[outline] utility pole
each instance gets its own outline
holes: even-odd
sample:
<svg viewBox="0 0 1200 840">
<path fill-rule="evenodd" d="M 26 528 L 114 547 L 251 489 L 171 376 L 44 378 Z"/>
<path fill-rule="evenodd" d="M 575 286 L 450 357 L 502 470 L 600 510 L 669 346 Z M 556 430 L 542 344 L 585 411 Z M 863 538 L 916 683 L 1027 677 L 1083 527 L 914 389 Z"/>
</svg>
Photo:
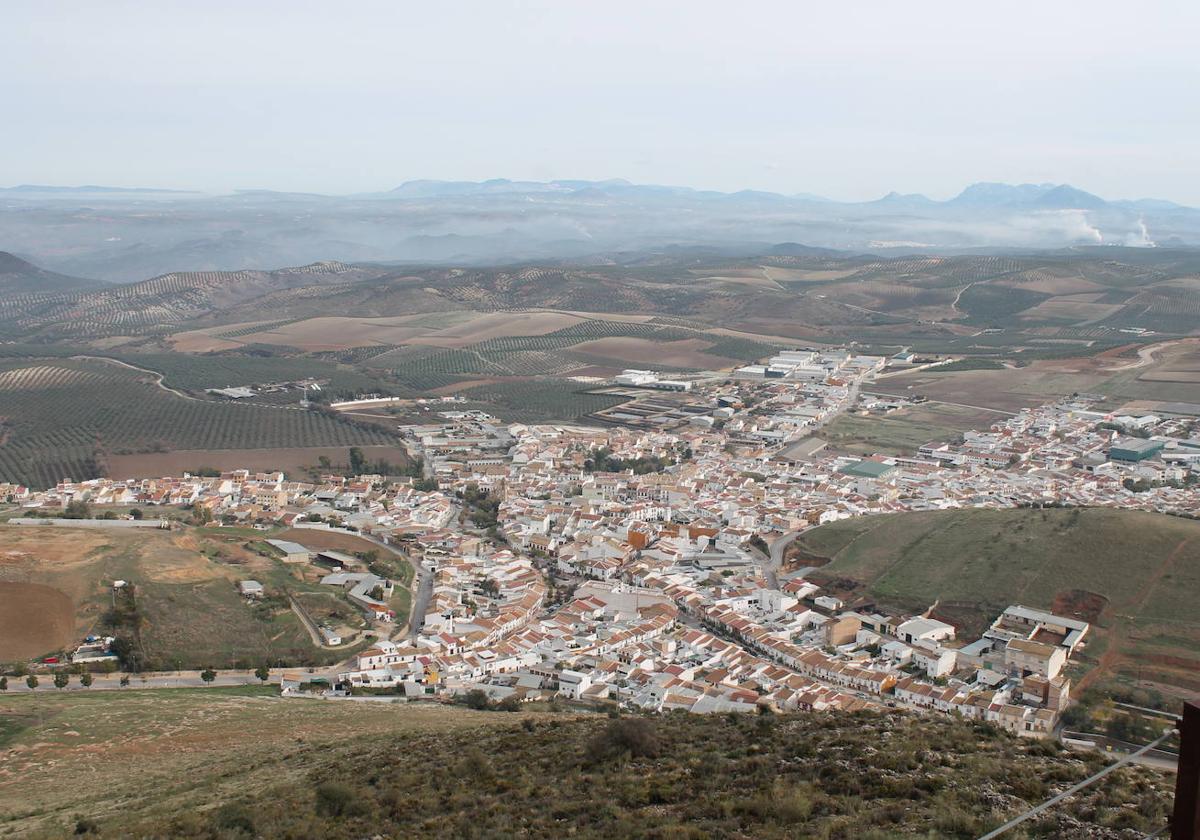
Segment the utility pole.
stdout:
<svg viewBox="0 0 1200 840">
<path fill-rule="evenodd" d="M 1200 840 L 1200 705 L 1188 701 L 1184 706 L 1183 715 L 1179 723 L 1180 749 L 1173 816 L 1171 823 L 1171 840 Z"/>
</svg>

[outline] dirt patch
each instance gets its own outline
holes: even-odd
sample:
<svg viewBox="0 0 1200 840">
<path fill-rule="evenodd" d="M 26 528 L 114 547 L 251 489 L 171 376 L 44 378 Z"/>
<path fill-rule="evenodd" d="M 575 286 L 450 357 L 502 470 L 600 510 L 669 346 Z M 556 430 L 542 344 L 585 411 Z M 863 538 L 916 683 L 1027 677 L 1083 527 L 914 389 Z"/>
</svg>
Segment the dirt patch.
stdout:
<svg viewBox="0 0 1200 840">
<path fill-rule="evenodd" d="M 572 326 L 583 320 L 576 316 L 559 312 L 508 312 L 488 314 L 436 332 L 431 332 L 412 342 L 446 347 L 461 347 L 489 339 L 513 336 L 539 336 Z"/>
<path fill-rule="evenodd" d="M 75 613 L 71 599 L 58 589 L 40 584 L 7 582 L 0 581 L 0 660 L 24 660 L 66 647 L 75 640 Z"/>
<path fill-rule="evenodd" d="M 957 639 L 971 639 L 981 637 L 983 633 L 990 625 L 993 614 L 978 604 L 966 603 L 954 603 L 949 602 L 938 604 L 930 614 L 930 618 L 950 624 L 955 627 Z"/>
<path fill-rule="evenodd" d="M 334 550 L 352 554 L 356 552 L 374 551 L 382 555 L 386 555 L 386 550 L 381 548 L 370 541 L 356 536 L 317 529 L 293 528 L 285 531 L 279 535 L 278 539 L 297 542 L 310 549 L 325 550 Z"/>
<path fill-rule="evenodd" d="M 1108 603 L 1108 599 L 1099 594 L 1079 589 L 1070 589 L 1056 594 L 1050 611 L 1056 615 L 1072 617 L 1093 624 L 1097 622 Z"/>
<path fill-rule="evenodd" d="M 222 470 L 247 469 L 253 472 L 281 470 L 291 477 L 302 476 L 306 468 L 317 465 L 321 456 L 329 458 L 332 464 L 348 463 L 348 447 L 303 447 L 299 448 L 214 450 L 180 450 L 171 452 L 110 456 L 108 474 L 116 479 L 180 475 L 184 472 L 194 472 L 203 466 Z M 402 448 L 384 445 L 359 447 L 370 462 L 381 458 L 399 466 L 408 463 L 407 453 Z"/>
<path fill-rule="evenodd" d="M 659 365 L 674 367 L 709 369 L 722 369 L 732 367 L 731 359 L 703 352 L 712 346 L 712 342 L 701 339 L 689 339 L 667 342 L 657 342 L 641 338 L 619 337 L 608 337 L 585 342 L 573 346 L 570 350 L 592 357 L 608 358 L 648 367 Z"/>
</svg>

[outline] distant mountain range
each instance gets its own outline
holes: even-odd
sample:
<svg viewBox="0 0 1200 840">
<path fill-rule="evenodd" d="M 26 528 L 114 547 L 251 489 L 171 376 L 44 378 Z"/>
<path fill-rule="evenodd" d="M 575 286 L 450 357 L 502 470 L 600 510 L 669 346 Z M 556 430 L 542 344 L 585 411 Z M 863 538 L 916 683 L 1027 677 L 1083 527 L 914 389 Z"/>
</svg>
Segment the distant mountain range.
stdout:
<svg viewBox="0 0 1200 840">
<path fill-rule="evenodd" d="M 809 194 L 788 195 L 751 190 L 728 193 L 674 186 L 635 184 L 622 179 L 530 181 L 495 179 L 484 181 L 411 180 L 387 191 L 341 196 L 256 190 L 220 195 L 104 186 L 56 187 L 25 185 L 0 190 L 0 247 L 62 274 L 129 282 L 173 271 L 265 269 L 325 260 L 481 265 L 553 260 L 607 259 L 615 255 L 699 247 L 734 253 L 761 253 L 781 242 L 856 253 L 921 254 L 1068 248 L 1081 245 L 1200 247 L 1200 210 L 1157 199 L 1108 200 L 1069 185 L 977 183 L 944 202 L 918 194 L 890 194 L 873 201 L 841 202 Z"/>
</svg>

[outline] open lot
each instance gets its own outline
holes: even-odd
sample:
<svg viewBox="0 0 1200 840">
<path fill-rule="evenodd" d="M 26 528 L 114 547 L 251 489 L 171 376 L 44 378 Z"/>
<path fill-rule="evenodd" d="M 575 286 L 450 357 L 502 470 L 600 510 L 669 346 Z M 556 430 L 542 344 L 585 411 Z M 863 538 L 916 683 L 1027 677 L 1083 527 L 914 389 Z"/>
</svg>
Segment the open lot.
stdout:
<svg viewBox="0 0 1200 840">
<path fill-rule="evenodd" d="M 137 531 L 0 525 L 0 579 L 9 584 L 34 584 L 54 590 L 55 612 L 18 636 L 0 635 L 0 662 L 52 653 L 89 633 L 106 629 L 105 616 L 113 604 L 111 581 L 124 579 L 134 585 L 141 622 L 135 641 L 148 669 L 255 667 L 264 663 L 284 665 L 321 664 L 331 661 L 331 654 L 315 647 L 303 625 L 287 606 L 286 592 L 338 593 L 317 583 L 315 574 L 305 579 L 300 568 L 285 565 L 257 551 L 255 540 L 234 529 L 187 527 L 168 532 L 150 529 Z M 250 605 L 236 590 L 238 580 L 259 579 L 278 600 L 269 604 Z M 63 629 L 69 608 L 73 621 Z M 7 612 L 13 604 L 6 599 L 2 605 Z"/>
<path fill-rule="evenodd" d="M 857 518 L 827 525 L 804 534 L 798 543 L 803 556 L 831 559 L 813 577 L 867 599 L 907 610 L 922 610 L 936 601 L 949 619 L 976 633 L 1006 605 L 1017 603 L 1044 609 L 1085 610 L 1098 631 L 1084 649 L 1082 661 L 1098 671 L 1090 679 L 1132 675 L 1191 691 L 1200 690 L 1200 583 L 1200 522 L 1148 513 L 1105 509 L 975 510 L 911 513 Z"/>
<path fill-rule="evenodd" d="M 877 453 L 903 455 L 913 455 L 921 445 L 934 440 L 949 440 L 957 437 L 965 430 L 985 428 L 1003 418 L 1004 414 L 963 406 L 934 403 L 927 403 L 882 415 L 868 415 L 848 414 L 840 416 L 822 430 L 821 434 L 833 449 L 854 454 L 870 455 Z"/>
<path fill-rule="evenodd" d="M 699 339 L 687 339 L 675 341 L 659 342 L 641 338 L 627 337 L 608 337 L 573 345 L 572 350 L 590 357 L 612 359 L 635 366 L 710 369 L 723 369 L 731 366 L 734 360 L 705 352 L 713 346 L 712 342 Z"/>
</svg>

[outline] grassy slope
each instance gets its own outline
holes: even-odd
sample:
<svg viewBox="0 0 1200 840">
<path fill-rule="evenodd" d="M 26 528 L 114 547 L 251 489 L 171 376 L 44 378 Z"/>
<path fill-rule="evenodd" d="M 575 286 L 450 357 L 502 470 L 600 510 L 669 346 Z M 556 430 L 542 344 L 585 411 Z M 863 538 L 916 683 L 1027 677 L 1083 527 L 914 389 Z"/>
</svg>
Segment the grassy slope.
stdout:
<svg viewBox="0 0 1200 840">
<path fill-rule="evenodd" d="M 0 838 L 44 832 L 44 836 L 61 837 L 79 814 L 105 819 L 188 812 L 243 793 L 303 778 L 309 768 L 329 751 L 348 749 L 373 733 L 386 736 L 495 724 L 498 716 L 430 708 L 398 710 L 389 704 L 280 700 L 275 689 L 253 687 L 238 689 L 180 689 L 0 696 Z M 128 836 L 115 830 L 105 836 Z"/>
<path fill-rule="evenodd" d="M 936 600 L 970 606 L 987 618 L 1012 602 L 1049 609 L 1058 595 L 1074 588 L 1097 593 L 1109 601 L 1098 620 L 1099 640 L 1091 646 L 1093 656 L 1106 645 L 1120 648 L 1116 655 L 1144 653 L 1143 663 L 1171 668 L 1200 668 L 1200 615 L 1194 605 L 1200 602 L 1200 522 L 1138 512 L 1091 509 L 925 512 L 846 520 L 817 529 L 802 537 L 803 550 L 834 559 L 818 576 L 849 578 L 864 584 L 866 593 L 884 603 L 908 609 L 923 608 Z M 1155 661 L 1153 656 L 1182 658 L 1182 662 Z"/>
<path fill-rule="evenodd" d="M 600 717 L 486 713 L 440 708 L 274 699 L 244 691 L 134 691 L 113 697 L 68 695 L 41 700 L 43 723 L 25 698 L 0 698 L 0 709 L 28 726 L 15 736 L 14 774 L 0 777 L 0 831 L 59 837 L 84 812 L 98 823 L 101 836 L 319 838 L 379 836 L 486 837 L 850 837 L 866 840 L 900 836 L 972 837 L 1089 773 L 1102 759 L 1057 753 L 1055 745 L 1021 741 L 966 722 L 901 715 L 812 715 L 775 718 L 677 715 L 617 724 Z M 1030 836 L 1121 837 L 1101 827 L 1153 830 L 1164 824 L 1171 780 L 1148 769 L 1123 769 L 1101 788 L 1072 799 L 1035 826 Z"/>
</svg>

